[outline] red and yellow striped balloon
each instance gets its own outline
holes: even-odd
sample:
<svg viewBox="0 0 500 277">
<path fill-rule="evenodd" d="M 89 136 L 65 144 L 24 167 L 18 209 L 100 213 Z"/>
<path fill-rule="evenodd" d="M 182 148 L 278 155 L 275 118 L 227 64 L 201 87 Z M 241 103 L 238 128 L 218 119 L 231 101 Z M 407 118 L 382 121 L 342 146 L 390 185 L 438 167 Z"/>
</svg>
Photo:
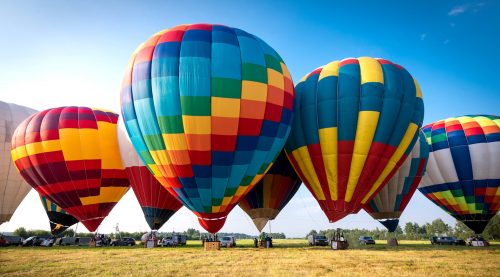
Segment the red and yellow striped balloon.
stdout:
<svg viewBox="0 0 500 277">
<path fill-rule="evenodd" d="M 95 231 L 102 221 L 130 187 L 120 156 L 117 137 L 117 125 L 118 115 L 112 112 L 84 107 L 61 107 L 46 110 L 33 115 L 21 123 L 17 128 L 12 139 L 12 158 L 21 175 L 41 196 L 45 196 L 84 224 L 89 231 Z"/>
</svg>

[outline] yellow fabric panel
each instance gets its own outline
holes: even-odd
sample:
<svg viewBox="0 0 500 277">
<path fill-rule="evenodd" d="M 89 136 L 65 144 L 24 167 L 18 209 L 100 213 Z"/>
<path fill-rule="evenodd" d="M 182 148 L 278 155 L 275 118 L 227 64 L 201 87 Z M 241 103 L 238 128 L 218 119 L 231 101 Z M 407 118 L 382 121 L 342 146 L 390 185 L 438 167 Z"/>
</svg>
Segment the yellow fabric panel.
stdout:
<svg viewBox="0 0 500 277">
<path fill-rule="evenodd" d="M 382 68 L 380 64 L 376 59 L 367 57 L 361 57 L 357 59 L 359 60 L 361 79 L 361 84 L 364 84 L 370 82 L 375 82 L 379 83 L 384 84 L 383 72 Z"/>
<path fill-rule="evenodd" d="M 224 197 L 222 202 L 222 206 L 228 206 L 231 202 L 232 197 Z"/>
<path fill-rule="evenodd" d="M 326 200 L 324 193 L 322 190 L 320 183 L 308 151 L 307 146 L 303 146 L 291 152 L 296 161 L 298 165 L 302 170 L 304 176 L 311 187 L 315 195 L 318 200 Z"/>
<path fill-rule="evenodd" d="M 451 121 L 455 121 L 456 120 L 462 124 L 462 125 L 469 122 L 475 122 L 474 118 L 462 116 L 461 117 L 451 118 L 446 119 L 445 121 L 445 125 L 448 125 Z"/>
<path fill-rule="evenodd" d="M 79 129 L 73 128 L 67 128 L 65 129 L 59 129 L 59 133 L 61 148 L 63 152 L 64 159 L 67 161 L 83 160 L 83 155 L 81 147 L 80 136 Z"/>
<path fill-rule="evenodd" d="M 244 195 L 245 191 L 246 192 L 247 187 L 245 186 L 242 186 L 238 187 L 238 188 L 235 193 L 235 198 L 236 196 L 240 196 Z"/>
<path fill-rule="evenodd" d="M 127 191 L 129 187 L 101 187 L 100 190 L 100 194 L 96 196 L 81 197 L 80 200 L 83 206 L 84 205 L 89 205 L 103 203 L 109 203 L 118 202 L 121 198 Z"/>
<path fill-rule="evenodd" d="M 211 112 L 212 116 L 221 117 L 235 118 L 239 118 L 240 112 L 240 99 L 230 98 L 215 97 L 211 97 Z"/>
<path fill-rule="evenodd" d="M 347 185 L 345 201 L 350 202 L 356 187 L 363 168 L 373 141 L 380 113 L 377 111 L 360 111 L 358 115 L 358 121 L 351 164 L 350 167 L 350 171 Z"/>
<path fill-rule="evenodd" d="M 168 150 L 157 150 L 153 151 L 149 151 L 153 159 L 157 165 L 171 165 L 172 163 L 171 159 L 170 158 L 167 153 Z"/>
<path fill-rule="evenodd" d="M 481 116 L 477 117 L 475 117 L 475 121 L 483 128 L 489 126 L 495 126 L 499 124 L 500 124 L 500 120 L 499 122 L 496 122 L 488 118 Z"/>
<path fill-rule="evenodd" d="M 408 148 L 415 134 L 418 130 L 419 126 L 413 123 L 410 123 L 400 143 L 380 175 L 372 187 L 367 195 L 366 194 L 361 203 L 364 205 L 371 196 L 382 184 L 385 178 L 389 175 L 403 155 Z"/>
<path fill-rule="evenodd" d="M 101 144 L 102 137 L 101 139 L 102 134 L 97 132 L 99 131 L 95 129 L 79 129 L 80 141 L 80 145 L 74 147 L 78 147 L 82 149 L 82 153 L 83 159 L 101 159 Z M 113 141 L 113 137 L 110 137 L 109 141 Z M 108 147 L 112 147 L 112 144 L 106 146 Z M 99 127 L 99 122 L 98 125 Z"/>
<path fill-rule="evenodd" d="M 216 213 L 220 212 L 220 208 L 222 207 L 219 206 L 212 206 L 212 213 Z"/>
<path fill-rule="evenodd" d="M 14 162 L 17 161 L 17 160 L 25 157 L 28 156 L 26 149 L 27 148 L 23 145 L 21 146 L 19 146 L 11 150 L 11 155 L 12 159 Z"/>
<path fill-rule="evenodd" d="M 156 176 L 162 176 L 162 175 L 157 165 L 155 164 L 148 164 L 148 167 L 155 177 Z"/>
<path fill-rule="evenodd" d="M 258 82 L 243 80 L 242 83 L 242 90 L 241 99 L 253 100 L 257 101 L 266 102 L 267 100 L 267 84 Z"/>
<path fill-rule="evenodd" d="M 332 200 L 338 200 L 338 171 L 337 157 L 338 153 L 337 144 L 337 134 L 338 130 L 337 127 L 331 127 L 327 128 L 319 129 L 319 136 L 322 155 L 330 191 L 330 195 Z"/>
<path fill-rule="evenodd" d="M 416 96 L 417 98 L 421 98 L 421 99 L 423 98 L 421 90 L 419 85 L 416 79 L 414 77 L 413 79 L 416 89 Z"/>
<path fill-rule="evenodd" d="M 99 132 L 99 141 L 101 157 L 101 165 L 102 169 L 124 169 L 121 159 L 118 143 L 117 134 L 117 124 L 114 124 L 107 122 L 98 121 L 97 123 Z"/>
<path fill-rule="evenodd" d="M 185 136 L 184 134 L 163 134 L 163 139 L 165 143 L 167 150 L 186 150 L 188 149 Z"/>
<path fill-rule="evenodd" d="M 188 134 L 211 134 L 211 116 L 189 116 L 183 115 L 182 117 L 184 128 L 185 133 Z"/>
<path fill-rule="evenodd" d="M 280 62 L 280 65 L 284 76 L 291 80 L 292 80 L 291 74 L 290 73 L 286 65 L 282 62 Z"/>
<path fill-rule="evenodd" d="M 27 144 L 25 146 L 25 150 L 26 148 L 27 155 L 33 155 L 48 152 L 60 151 L 61 149 L 61 145 L 59 141 L 60 140 L 48 140 L 46 141 L 38 142 Z"/>
<path fill-rule="evenodd" d="M 273 69 L 269 68 L 267 68 L 268 84 L 281 89 L 283 90 L 284 88 L 284 79 L 283 75 L 279 72 Z"/>
<path fill-rule="evenodd" d="M 319 77 L 318 81 L 326 77 L 333 76 L 338 76 L 339 68 L 339 61 L 335 61 L 329 63 L 325 66 L 323 68 L 319 76 Z"/>
</svg>

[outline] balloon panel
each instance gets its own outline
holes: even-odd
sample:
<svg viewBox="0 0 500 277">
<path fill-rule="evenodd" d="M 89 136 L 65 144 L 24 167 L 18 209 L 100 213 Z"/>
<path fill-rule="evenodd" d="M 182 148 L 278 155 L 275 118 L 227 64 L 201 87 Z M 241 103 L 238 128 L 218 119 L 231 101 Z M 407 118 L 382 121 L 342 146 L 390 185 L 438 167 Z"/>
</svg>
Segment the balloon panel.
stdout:
<svg viewBox="0 0 500 277">
<path fill-rule="evenodd" d="M 224 218 L 238 202 L 263 176 L 281 150 L 290 130 L 294 93 L 293 83 L 287 68 L 278 54 L 262 40 L 242 30 L 221 25 L 193 24 L 178 26 L 155 34 L 134 52 L 124 78 L 121 95 L 122 110 L 125 124 L 133 145 L 147 166 L 164 187 L 169 187 L 180 201 L 202 219 Z M 223 226 L 219 223 L 211 225 Z"/>
<path fill-rule="evenodd" d="M 292 164 L 331 222 L 338 220 L 348 214 L 357 212 L 365 204 L 387 183 L 409 154 L 418 136 L 417 130 L 421 125 L 423 117 L 423 104 L 422 95 L 416 80 L 402 67 L 386 60 L 365 57 L 332 62 L 309 73 L 296 85 L 295 114 L 291 134 L 285 148 Z"/>
<path fill-rule="evenodd" d="M 62 107 L 47 110 L 34 114 L 18 126 L 12 140 L 12 158 L 24 179 L 43 196 L 54 202 L 85 225 L 89 231 L 95 231 L 104 218 L 127 191 L 130 186 L 123 166 L 120 157 L 117 138 L 117 125 L 118 115 L 111 112 L 83 107 Z"/>
<path fill-rule="evenodd" d="M 26 107 L 0 101 L 0 200 L 0 224 L 10 220 L 16 209 L 28 193 L 31 188 L 22 178 L 13 164 L 10 153 L 10 145 L 13 133 L 18 124 L 37 111 Z"/>
</svg>

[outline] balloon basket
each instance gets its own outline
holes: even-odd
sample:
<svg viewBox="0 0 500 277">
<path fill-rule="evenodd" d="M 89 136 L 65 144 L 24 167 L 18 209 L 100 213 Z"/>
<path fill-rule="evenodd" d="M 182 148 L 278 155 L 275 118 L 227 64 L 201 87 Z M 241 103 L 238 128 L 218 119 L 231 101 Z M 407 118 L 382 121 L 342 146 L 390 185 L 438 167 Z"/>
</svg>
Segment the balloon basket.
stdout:
<svg viewBox="0 0 500 277">
<path fill-rule="evenodd" d="M 343 241 L 332 240 L 330 244 L 331 244 L 331 248 L 334 250 L 344 250 L 348 249 L 349 245 L 350 244 L 346 241 L 345 240 Z"/>
<path fill-rule="evenodd" d="M 400 245 L 398 244 L 398 240 L 395 238 L 388 238 L 387 241 L 387 245 L 393 247 Z"/>
<path fill-rule="evenodd" d="M 209 251 L 220 250 L 220 243 L 219 241 L 211 242 L 207 242 L 209 241 L 205 242 L 204 243 L 204 249 L 205 251 Z"/>
</svg>

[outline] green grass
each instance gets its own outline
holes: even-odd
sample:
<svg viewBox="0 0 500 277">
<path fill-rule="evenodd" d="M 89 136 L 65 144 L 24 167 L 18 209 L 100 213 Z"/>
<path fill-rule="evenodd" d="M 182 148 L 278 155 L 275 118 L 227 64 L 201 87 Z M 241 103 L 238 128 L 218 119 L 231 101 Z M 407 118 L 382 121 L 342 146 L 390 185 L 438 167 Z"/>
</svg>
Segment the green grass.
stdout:
<svg viewBox="0 0 500 277">
<path fill-rule="evenodd" d="M 426 241 L 400 241 L 399 247 L 387 247 L 384 241 L 377 241 L 376 245 L 365 246 L 353 245 L 349 250 L 334 251 L 326 247 L 309 247 L 306 240 L 296 239 L 294 240 L 275 240 L 273 249 L 253 249 L 253 240 L 238 240 L 238 247 L 216 251 L 203 251 L 200 241 L 189 241 L 185 247 L 146 249 L 140 246 L 130 247 L 109 247 L 103 248 L 73 247 L 31 248 L 12 247 L 0 249 L 0 276 L 7 276 L 90 276 L 178 276 L 203 276 L 212 275 L 235 276 L 322 276 L 327 275 L 360 276 L 364 275 L 377 276 L 413 276 L 417 275 L 442 276 L 500 276 L 500 244 L 496 243 L 489 247 L 479 248 L 460 246 L 435 246 Z"/>
</svg>

